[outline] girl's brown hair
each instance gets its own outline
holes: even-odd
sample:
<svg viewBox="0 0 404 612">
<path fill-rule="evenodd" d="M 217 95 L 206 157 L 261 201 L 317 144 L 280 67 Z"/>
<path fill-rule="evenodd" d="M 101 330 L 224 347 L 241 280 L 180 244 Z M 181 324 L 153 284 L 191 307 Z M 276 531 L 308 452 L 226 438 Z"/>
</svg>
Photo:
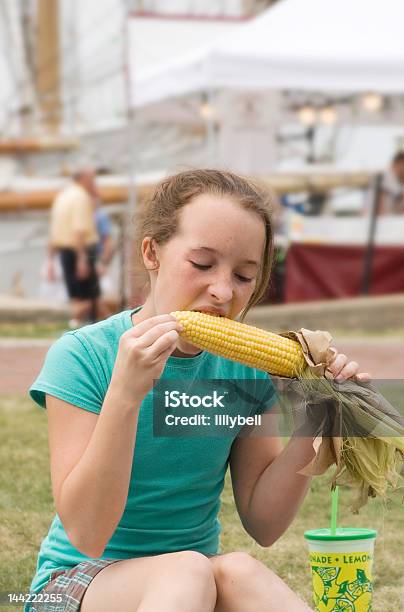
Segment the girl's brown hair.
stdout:
<svg viewBox="0 0 404 612">
<path fill-rule="evenodd" d="M 152 197 L 139 207 L 135 220 L 135 237 L 134 241 L 135 255 L 135 268 L 142 281 L 145 288 L 149 287 L 149 277 L 144 267 L 141 247 L 144 238 L 148 236 L 154 239 L 159 246 L 165 245 L 177 232 L 179 220 L 179 211 L 196 197 L 203 194 L 210 194 L 218 196 L 229 196 L 239 203 L 244 209 L 254 212 L 260 216 L 264 223 L 266 236 L 264 251 L 255 290 L 240 317 L 242 321 L 250 308 L 259 302 L 268 287 L 273 261 L 274 239 L 271 218 L 274 201 L 273 195 L 267 190 L 250 180 L 230 172 L 211 169 L 196 169 L 182 172 L 164 179 L 156 188 Z"/>
</svg>

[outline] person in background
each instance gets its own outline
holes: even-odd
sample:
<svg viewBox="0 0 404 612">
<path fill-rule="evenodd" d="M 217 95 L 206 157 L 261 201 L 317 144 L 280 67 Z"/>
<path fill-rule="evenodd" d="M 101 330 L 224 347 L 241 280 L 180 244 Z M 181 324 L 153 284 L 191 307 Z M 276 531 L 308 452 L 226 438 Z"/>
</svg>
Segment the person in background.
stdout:
<svg viewBox="0 0 404 612">
<path fill-rule="evenodd" d="M 109 267 L 116 251 L 116 246 L 112 232 L 112 222 L 107 212 L 102 209 L 100 197 L 98 195 L 95 199 L 95 219 L 97 231 L 99 237 L 99 241 L 97 245 L 97 261 L 96 266 L 100 284 L 101 297 L 98 301 L 97 315 L 97 319 L 101 320 L 111 314 L 111 309 L 107 299 L 105 297 L 104 293 L 110 291 L 112 282 L 109 273 Z"/>
<path fill-rule="evenodd" d="M 378 214 L 382 215 L 389 214 L 404 214 L 404 149 L 395 154 L 393 158 L 389 169 L 385 174 L 382 181 L 381 192 L 378 209 Z"/>
<path fill-rule="evenodd" d="M 97 245 L 97 269 L 100 276 L 104 276 L 107 272 L 115 253 L 115 245 L 112 233 L 112 223 L 108 213 L 101 208 L 99 196 L 96 198 L 95 219 L 96 227 L 99 238 L 99 241 Z"/>
<path fill-rule="evenodd" d="M 89 321 L 95 322 L 100 294 L 99 278 L 96 268 L 98 237 L 95 216 L 95 199 L 97 195 L 94 170 L 90 168 L 79 170 L 74 176 L 74 182 L 59 193 L 52 204 L 50 226 L 50 232 L 48 250 L 47 277 L 52 282 L 55 278 L 55 255 L 59 254 L 65 284 L 70 301 L 70 319 L 69 324 L 70 328 L 79 327 Z"/>
</svg>

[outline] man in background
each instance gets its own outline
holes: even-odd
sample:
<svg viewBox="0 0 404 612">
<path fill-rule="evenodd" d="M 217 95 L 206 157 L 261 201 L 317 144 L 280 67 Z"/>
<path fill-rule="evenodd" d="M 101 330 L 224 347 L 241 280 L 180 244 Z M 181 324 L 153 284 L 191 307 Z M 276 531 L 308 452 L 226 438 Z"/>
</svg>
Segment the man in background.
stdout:
<svg viewBox="0 0 404 612">
<path fill-rule="evenodd" d="M 55 277 L 54 256 L 59 253 L 65 283 L 70 301 L 70 319 L 69 324 L 71 328 L 78 327 L 90 321 L 95 322 L 100 294 L 99 280 L 96 267 L 98 236 L 95 218 L 95 202 L 98 195 L 95 180 L 95 173 L 93 169 L 87 168 L 77 172 L 74 176 L 74 182 L 59 193 L 52 204 L 48 253 L 48 280 L 52 281 Z"/>
<path fill-rule="evenodd" d="M 96 227 L 99 239 L 97 246 L 97 251 L 98 265 L 97 267 L 100 277 L 107 273 L 110 264 L 115 254 L 115 245 L 112 230 L 112 223 L 108 213 L 101 208 L 100 201 L 98 197 L 96 200 L 95 217 Z"/>
<path fill-rule="evenodd" d="M 387 214 L 404 214 L 404 151 L 399 151 L 393 158 L 389 169 L 385 174 L 382 180 L 381 188 L 381 192 L 378 209 L 378 214 L 382 215 Z"/>
<path fill-rule="evenodd" d="M 114 257 L 116 249 L 116 245 L 113 234 L 112 222 L 108 214 L 101 206 L 101 199 L 97 197 L 95 203 L 95 219 L 97 231 L 99 238 L 96 251 L 97 253 L 97 262 L 96 267 L 99 278 L 102 297 L 98 301 L 98 318 L 103 319 L 111 315 L 115 310 L 107 296 L 111 291 L 113 284 L 110 273 L 110 265 Z"/>
</svg>

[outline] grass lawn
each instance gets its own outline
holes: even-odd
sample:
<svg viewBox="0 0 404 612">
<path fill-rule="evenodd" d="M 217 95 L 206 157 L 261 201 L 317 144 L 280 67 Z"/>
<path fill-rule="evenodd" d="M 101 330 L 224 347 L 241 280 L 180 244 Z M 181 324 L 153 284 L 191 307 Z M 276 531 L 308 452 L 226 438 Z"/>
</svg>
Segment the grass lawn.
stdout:
<svg viewBox="0 0 404 612">
<path fill-rule="evenodd" d="M 49 338 L 51 339 L 60 337 L 64 332 L 68 330 L 68 321 L 61 321 L 59 322 L 44 322 L 40 323 L 18 322 L 0 322 L 0 338 Z M 342 338 L 375 339 L 404 338 L 404 326 L 399 328 L 367 331 L 361 330 L 348 330 L 335 328 L 331 330 L 332 334 L 335 339 Z"/>
<path fill-rule="evenodd" d="M 68 323 L 67 322 L 45 322 L 41 323 L 17 322 L 12 323 L 0 322 L 0 338 L 54 338 L 56 339 L 61 336 L 64 332 L 68 330 Z"/>
<path fill-rule="evenodd" d="M 26 592 L 34 572 L 39 544 L 46 534 L 54 514 L 50 483 L 46 415 L 27 398 L 11 397 L 0 399 L 0 460 L 2 468 L 0 472 L 0 593 L 11 592 Z M 328 526 L 330 495 L 326 477 L 313 479 L 311 489 L 296 519 L 285 535 L 269 549 L 262 549 L 244 532 L 236 513 L 228 479 L 224 494 L 221 514 L 222 528 L 222 551 L 242 550 L 248 552 L 274 570 L 311 605 L 311 582 L 307 551 L 303 536 L 306 529 Z M 399 612 L 404 607 L 404 523 L 403 490 L 395 492 L 388 503 L 384 504 L 379 500 L 371 500 L 359 515 L 351 515 L 349 508 L 351 492 L 344 488 L 340 492 L 339 525 L 369 527 L 378 529 L 374 573 L 374 611 Z M 18 609 L 14 606 L 0 608 L 4 611 Z"/>
</svg>

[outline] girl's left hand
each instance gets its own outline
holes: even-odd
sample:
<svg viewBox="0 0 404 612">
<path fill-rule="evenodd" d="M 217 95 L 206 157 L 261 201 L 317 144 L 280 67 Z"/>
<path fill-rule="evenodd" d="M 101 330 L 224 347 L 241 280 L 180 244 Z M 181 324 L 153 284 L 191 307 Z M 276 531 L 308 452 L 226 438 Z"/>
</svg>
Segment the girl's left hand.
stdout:
<svg viewBox="0 0 404 612">
<path fill-rule="evenodd" d="M 368 373 L 358 373 L 359 367 L 357 362 L 348 360 L 348 357 L 344 354 L 337 352 L 334 359 L 327 369 L 333 376 L 336 382 L 340 383 L 350 378 L 352 378 L 357 381 L 363 382 L 367 382 L 371 380 L 371 375 Z"/>
</svg>

